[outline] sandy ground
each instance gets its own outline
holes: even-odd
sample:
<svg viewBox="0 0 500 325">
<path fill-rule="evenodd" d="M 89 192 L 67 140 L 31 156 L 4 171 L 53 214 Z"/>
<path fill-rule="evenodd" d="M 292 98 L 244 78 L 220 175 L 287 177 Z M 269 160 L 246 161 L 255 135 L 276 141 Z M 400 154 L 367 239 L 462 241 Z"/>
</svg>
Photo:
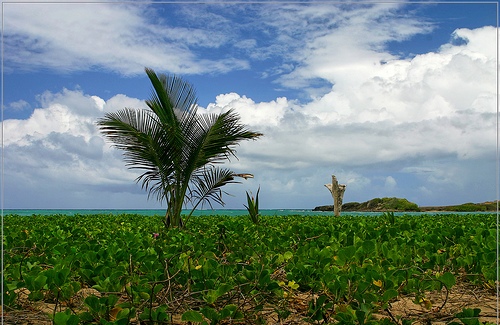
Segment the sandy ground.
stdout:
<svg viewBox="0 0 500 325">
<path fill-rule="evenodd" d="M 437 292 L 429 292 L 425 295 L 426 299 L 419 303 L 415 303 L 415 296 L 409 296 L 399 297 L 389 304 L 389 308 L 374 315 L 374 319 L 387 318 L 393 319 L 395 323 L 400 324 L 402 319 L 411 319 L 415 325 L 421 324 L 425 325 L 429 324 L 442 325 L 447 324 L 453 321 L 459 321 L 454 316 L 465 308 L 481 308 L 479 321 L 484 324 L 498 324 L 498 297 L 494 288 L 486 289 L 464 284 L 457 284 L 448 292 L 444 290 Z M 41 302 L 34 303 L 27 300 L 27 289 L 18 291 L 19 302 L 23 309 L 19 310 L 6 309 L 3 315 L 3 324 L 32 325 L 48 325 L 53 323 L 48 315 L 54 312 L 55 305 Z M 275 312 L 273 307 L 269 306 L 262 311 L 264 319 L 270 324 L 312 324 L 305 320 L 308 308 L 308 302 L 314 297 L 310 294 L 302 293 L 293 295 L 289 301 L 289 309 L 291 313 L 286 319 L 280 320 Z M 82 310 L 84 298 L 89 295 L 99 295 L 98 291 L 91 289 L 82 289 L 74 298 L 73 310 Z M 170 324 L 187 324 L 180 321 L 180 315 L 176 315 Z M 240 321 L 227 321 L 222 324 L 245 324 Z M 330 323 L 333 323 L 334 311 L 330 316 Z M 136 320 L 130 324 L 139 324 Z M 336 305 L 334 309 L 342 308 Z"/>
</svg>

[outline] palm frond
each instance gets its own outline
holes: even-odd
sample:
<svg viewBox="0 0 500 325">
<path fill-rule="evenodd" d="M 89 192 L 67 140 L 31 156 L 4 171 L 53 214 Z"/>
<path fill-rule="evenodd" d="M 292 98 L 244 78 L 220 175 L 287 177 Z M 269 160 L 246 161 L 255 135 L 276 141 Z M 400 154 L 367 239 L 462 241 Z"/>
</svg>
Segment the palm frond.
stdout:
<svg viewBox="0 0 500 325">
<path fill-rule="evenodd" d="M 255 198 L 252 196 L 247 192 L 246 191 L 247 200 L 247 204 L 249 205 L 244 205 L 248 211 L 250 216 L 253 223 L 258 224 L 259 222 L 259 199 L 260 185 L 257 191 Z"/>
<path fill-rule="evenodd" d="M 194 88 L 180 77 L 162 74 L 157 75 L 153 70 L 146 68 L 146 72 L 153 86 L 153 93 L 150 100 L 145 102 L 158 117 L 164 127 L 166 132 L 170 132 L 172 141 L 171 145 L 176 148 L 175 161 L 179 171 L 186 170 L 190 158 L 189 141 L 186 139 L 192 138 L 191 134 L 196 131 L 197 107 L 197 100 Z"/>
<path fill-rule="evenodd" d="M 175 172 L 172 162 L 171 156 L 175 148 L 170 145 L 171 140 L 165 132 L 155 115 L 148 111 L 144 110 L 135 110 L 127 108 L 116 112 L 106 114 L 104 118 L 100 119 L 97 123 L 104 136 L 113 143 L 116 148 L 123 150 L 124 159 L 127 167 L 130 169 L 140 169 L 146 171 L 135 180 L 142 183 L 142 187 L 151 192 L 161 192 L 163 187 L 169 183 L 168 176 Z"/>
<path fill-rule="evenodd" d="M 169 95 L 166 91 L 166 76 L 162 75 L 158 76 L 152 69 L 146 68 L 145 71 L 149 78 L 153 88 L 151 95 L 151 99 L 147 100 L 146 99 L 146 103 L 151 110 L 158 116 L 163 125 L 167 126 L 171 128 L 177 128 L 178 122 L 175 113 L 175 107 L 170 99 Z"/>
<path fill-rule="evenodd" d="M 146 72 L 153 86 L 152 100 L 145 101 L 151 109 L 158 115 L 163 122 L 169 125 L 176 125 L 181 119 L 190 118 L 196 114 L 197 108 L 197 101 L 196 92 L 192 85 L 181 78 L 174 75 L 156 74 L 152 69 L 146 68 Z"/>
<path fill-rule="evenodd" d="M 247 204 L 249 205 L 244 205 L 248 211 L 252 221 L 256 224 L 259 222 L 259 198 L 260 186 L 255 197 L 251 196 L 248 192 L 246 192 L 247 200 Z"/>
<path fill-rule="evenodd" d="M 239 123 L 239 115 L 231 109 L 225 113 L 200 115 L 198 119 L 199 131 L 197 139 L 191 139 L 194 143 L 193 147 L 198 148 L 198 160 L 197 165 L 200 166 L 207 163 L 217 163 L 226 160 L 235 155 L 235 151 L 234 147 L 243 140 L 255 139 L 263 135 L 261 133 L 249 131 L 245 126 Z"/>
<path fill-rule="evenodd" d="M 225 185 L 231 183 L 240 183 L 234 180 L 234 174 L 231 170 L 224 168 L 218 168 L 214 166 L 209 166 L 211 167 L 204 168 L 194 175 L 192 182 L 191 198 L 195 209 L 200 203 L 207 202 L 212 208 L 211 201 L 213 201 L 223 206 L 224 204 L 222 196 L 224 192 L 220 189 Z"/>
</svg>

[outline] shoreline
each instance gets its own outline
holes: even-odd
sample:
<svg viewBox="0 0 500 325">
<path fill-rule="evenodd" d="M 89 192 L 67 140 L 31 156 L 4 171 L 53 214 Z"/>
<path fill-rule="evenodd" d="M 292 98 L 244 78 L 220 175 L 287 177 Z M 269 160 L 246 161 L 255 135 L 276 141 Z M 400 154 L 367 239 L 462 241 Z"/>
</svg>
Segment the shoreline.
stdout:
<svg viewBox="0 0 500 325">
<path fill-rule="evenodd" d="M 480 203 L 472 203 L 470 202 L 457 205 L 429 206 L 420 206 L 405 199 L 395 198 L 376 198 L 362 203 L 352 202 L 342 204 L 341 212 L 424 212 L 493 212 L 497 212 L 497 201 L 488 201 Z M 316 206 L 312 211 L 334 211 L 334 206 L 332 205 Z"/>
</svg>

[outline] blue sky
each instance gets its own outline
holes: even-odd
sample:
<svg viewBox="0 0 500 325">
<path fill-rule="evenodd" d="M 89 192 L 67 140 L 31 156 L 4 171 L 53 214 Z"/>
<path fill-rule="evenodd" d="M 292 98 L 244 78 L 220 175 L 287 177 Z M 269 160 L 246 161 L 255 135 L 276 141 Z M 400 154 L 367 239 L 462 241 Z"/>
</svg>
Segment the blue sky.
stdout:
<svg viewBox="0 0 500 325">
<path fill-rule="evenodd" d="M 253 173 L 255 178 L 227 188 L 226 208 L 243 208 L 246 190 L 255 191 L 261 186 L 261 208 L 308 208 L 333 202 L 325 185 L 333 172 L 346 187 L 345 202 L 365 201 L 375 197 L 404 197 L 420 205 L 441 205 L 492 200 L 496 199 L 496 136 L 497 4 L 493 2 L 465 2 L 461 3 L 312 1 L 308 2 L 234 3 L 215 2 L 205 3 L 29 3 L 15 2 L 3 3 L 3 102 L 4 208 L 159 208 L 134 181 L 138 173 L 127 170 L 118 151 L 105 142 L 95 127 L 95 121 L 107 112 L 127 107 L 142 108 L 151 91 L 143 70 L 146 66 L 161 72 L 179 74 L 195 85 L 198 95 L 201 114 L 235 108 L 246 125 L 265 134 L 259 141 L 242 143 L 237 149 L 238 159 L 227 164 L 236 171 Z"/>
</svg>

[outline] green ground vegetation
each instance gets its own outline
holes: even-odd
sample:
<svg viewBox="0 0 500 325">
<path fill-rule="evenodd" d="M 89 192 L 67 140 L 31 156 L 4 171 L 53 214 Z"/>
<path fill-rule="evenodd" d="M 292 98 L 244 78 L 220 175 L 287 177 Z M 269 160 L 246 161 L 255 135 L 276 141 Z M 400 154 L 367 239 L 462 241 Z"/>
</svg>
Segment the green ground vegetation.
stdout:
<svg viewBox="0 0 500 325">
<path fill-rule="evenodd" d="M 482 203 L 465 203 L 460 205 L 450 206 L 443 207 L 443 210 L 447 211 L 466 212 L 487 211 L 496 211 L 497 207 L 496 202 L 486 202 Z"/>
<path fill-rule="evenodd" d="M 162 216 L 120 215 L 100 215 L 4 216 L 4 310 L 7 314 L 33 307 L 37 303 L 51 304 L 47 316 L 55 324 L 275 324 L 299 318 L 302 322 L 315 324 L 411 324 L 415 319 L 390 317 L 392 304 L 403 296 L 411 295 L 418 302 L 430 303 L 429 308 L 441 308 L 440 304 L 430 302 L 426 295 L 433 290 L 450 290 L 459 282 L 480 288 L 494 287 L 496 276 L 496 214 L 396 216 L 387 212 L 384 216 L 344 216 L 338 219 L 327 216 L 260 216 L 258 225 L 248 217 L 209 216 L 193 218 L 188 230 L 166 229 L 161 222 Z M 461 324 L 460 315 L 474 314 L 476 322 L 481 310 L 464 311 L 454 320 Z M 375 319 L 375 314 L 386 315 Z"/>
<path fill-rule="evenodd" d="M 343 205 L 342 209 L 345 211 L 420 211 L 418 205 L 403 198 L 389 197 L 382 198 L 376 198 L 362 203 L 354 202 L 347 203 Z"/>
</svg>

